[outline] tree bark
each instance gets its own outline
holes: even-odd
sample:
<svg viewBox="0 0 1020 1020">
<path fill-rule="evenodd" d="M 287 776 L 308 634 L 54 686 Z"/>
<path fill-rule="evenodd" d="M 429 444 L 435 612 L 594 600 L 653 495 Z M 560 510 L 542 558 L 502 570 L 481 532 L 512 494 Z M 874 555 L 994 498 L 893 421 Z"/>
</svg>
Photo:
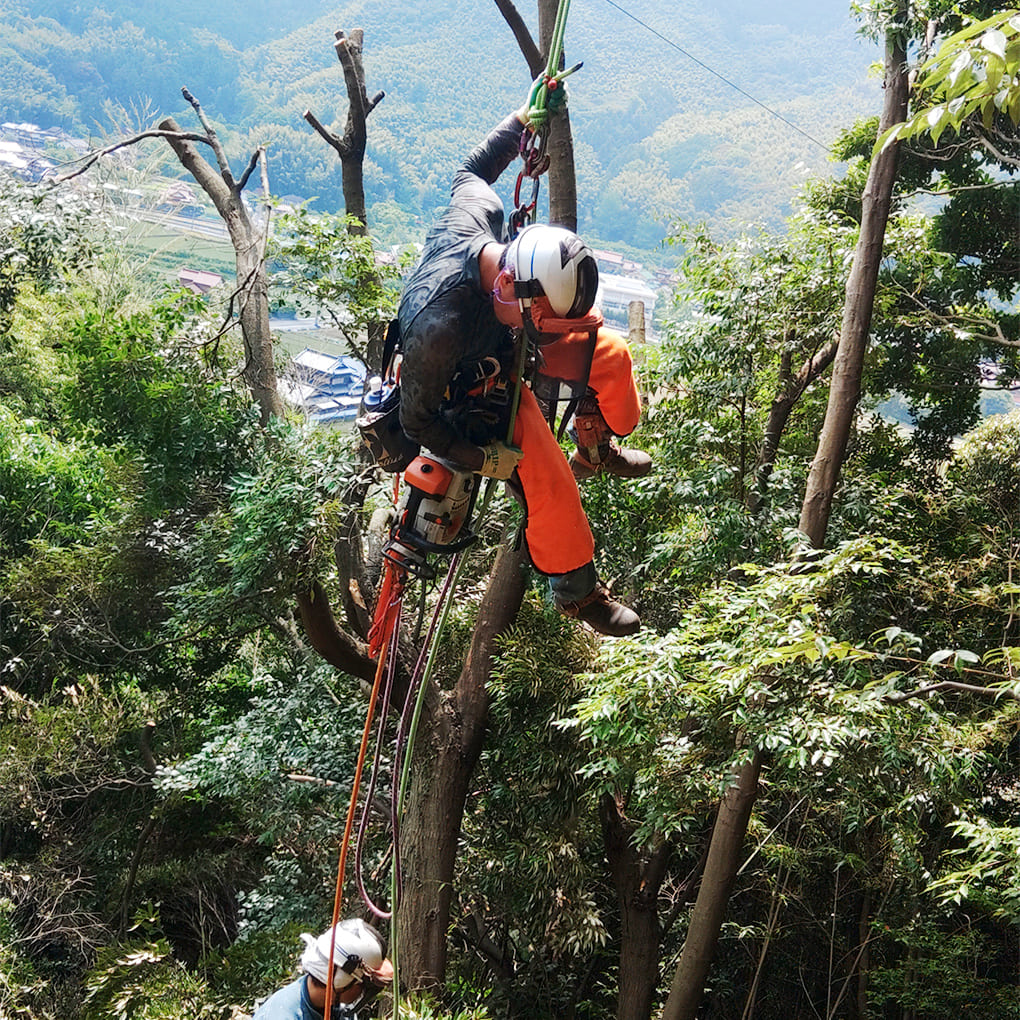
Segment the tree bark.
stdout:
<svg viewBox="0 0 1020 1020">
<path fill-rule="evenodd" d="M 370 99 L 367 92 L 362 56 L 364 33 L 361 28 L 352 30 L 348 37 L 341 29 L 335 32 L 335 50 L 343 71 L 348 99 L 348 111 L 343 135 L 339 135 L 327 129 L 310 110 L 305 110 L 303 117 L 337 153 L 341 162 L 341 176 L 346 214 L 352 218 L 347 230 L 354 236 L 368 236 L 367 213 L 364 186 L 364 159 L 367 146 L 367 117 L 386 95 L 382 90 Z M 368 376 L 380 370 L 386 327 L 384 323 L 369 323 L 366 355 Z M 367 285 L 378 287 L 378 277 L 365 280 Z"/>
<path fill-rule="evenodd" d="M 804 362 L 795 375 L 792 371 L 792 358 L 789 350 L 784 351 L 781 362 L 779 382 L 776 395 L 772 400 L 755 469 L 756 484 L 748 505 L 752 513 L 757 513 L 763 505 L 767 495 L 769 481 L 779 449 L 780 442 L 794 407 L 809 385 L 819 377 L 833 361 L 838 347 L 838 338 L 834 338 Z M 792 343 L 794 337 L 788 336 L 788 342 Z"/>
<path fill-rule="evenodd" d="M 651 1014 L 657 984 L 661 930 L 657 906 L 659 892 L 673 848 L 672 842 L 665 842 L 653 850 L 636 847 L 632 840 L 635 826 L 626 819 L 620 800 L 606 793 L 600 800 L 599 811 L 605 849 L 621 914 L 621 940 L 619 968 L 617 1020 L 648 1020 Z"/>
<path fill-rule="evenodd" d="M 687 936 L 662 1015 L 662 1020 L 695 1020 L 703 995 L 708 972 L 713 960 L 730 893 L 740 862 L 743 843 L 757 791 L 762 762 L 761 752 L 756 751 L 750 761 L 739 770 L 735 782 L 726 793 L 720 806 L 713 832 L 703 877 L 691 916 Z"/>
<path fill-rule="evenodd" d="M 264 151 L 258 150 L 240 182 L 235 180 L 215 133 L 206 121 L 197 102 L 185 88 L 184 93 L 207 129 L 208 137 L 219 163 L 219 171 L 212 167 L 199 152 L 193 142 L 185 138 L 167 137 L 167 141 L 180 161 L 210 198 L 227 229 L 235 255 L 236 277 L 236 298 L 246 360 L 242 375 L 260 409 L 263 424 L 283 413 L 283 405 L 278 392 L 269 319 L 268 288 L 263 237 L 251 221 L 242 199 L 243 188 L 256 161 L 265 159 Z M 167 118 L 158 125 L 162 131 L 181 132 L 173 118 Z"/>
<path fill-rule="evenodd" d="M 887 222 L 891 205 L 899 143 L 893 143 L 876 155 L 871 164 L 863 196 L 861 228 L 847 285 L 839 346 L 835 359 L 826 414 L 815 457 L 809 473 L 799 526 L 815 549 L 823 546 L 836 485 L 843 464 L 860 394 L 861 381 Z M 886 36 L 885 67 L 885 95 L 879 133 L 906 118 L 908 85 L 903 25 L 907 10 L 906 0 L 898 0 L 896 13 Z"/>
<path fill-rule="evenodd" d="M 499 551 L 479 612 L 468 654 L 454 690 L 442 691 L 433 683 L 426 694 L 403 825 L 404 899 L 397 916 L 403 978 L 411 989 L 441 986 L 445 978 L 455 862 L 462 818 L 473 771 L 481 752 L 488 720 L 489 704 L 487 686 L 495 640 L 516 618 L 525 590 L 525 556 L 504 546 Z"/>
</svg>

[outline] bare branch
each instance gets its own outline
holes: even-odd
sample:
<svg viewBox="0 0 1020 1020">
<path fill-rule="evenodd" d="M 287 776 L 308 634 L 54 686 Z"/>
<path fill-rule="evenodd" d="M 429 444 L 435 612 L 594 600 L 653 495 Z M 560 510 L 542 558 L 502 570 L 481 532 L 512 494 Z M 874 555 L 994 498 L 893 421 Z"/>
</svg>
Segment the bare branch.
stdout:
<svg viewBox="0 0 1020 1020">
<path fill-rule="evenodd" d="M 1011 700 L 1020 701 L 1020 690 L 1013 688 L 987 687 L 968 684 L 955 681 L 943 681 L 933 684 L 924 686 L 913 691 L 890 694 L 883 699 L 889 704 L 899 704 L 914 699 L 924 697 L 930 694 L 945 691 L 951 691 L 995 699 L 1004 698 Z"/>
<path fill-rule="evenodd" d="M 329 145 L 335 149 L 342 159 L 350 152 L 350 148 L 342 138 L 327 129 L 315 116 L 310 110 L 306 109 L 303 115 L 304 118 Z"/>
<path fill-rule="evenodd" d="M 991 141 L 988 137 L 981 133 L 977 133 L 977 139 L 980 145 L 986 149 L 999 162 L 1020 168 L 1020 158 L 1009 156 L 1000 151 Z"/>
<path fill-rule="evenodd" d="M 931 195 L 941 197 L 950 197 L 959 193 L 975 191 L 986 191 L 997 188 L 1015 186 L 1017 182 L 1011 179 L 995 181 L 990 181 L 986 183 L 974 185 L 962 185 L 946 188 L 917 188 L 909 192 L 896 196 L 901 200 L 909 199 L 918 195 Z"/>
<path fill-rule="evenodd" d="M 260 161 L 260 156 L 264 154 L 264 146 L 260 146 L 254 151 L 246 168 L 242 174 L 237 186 L 239 191 L 243 191 L 251 175 Z"/>
<path fill-rule="evenodd" d="M 291 781 L 331 787 L 339 786 L 340 784 L 334 781 L 318 777 L 293 773 L 287 773 L 286 778 Z"/>
<path fill-rule="evenodd" d="M 1020 340 L 1010 340 L 1004 333 L 1000 323 L 972 313 L 961 312 L 952 317 L 940 314 L 926 304 L 913 292 L 894 279 L 891 285 L 931 319 L 944 327 L 956 330 L 964 326 L 970 328 L 975 338 L 1002 346 L 1016 348 L 1020 347 Z M 990 330 L 991 332 L 974 333 L 974 329 Z"/>
<path fill-rule="evenodd" d="M 56 186 L 83 174 L 101 158 L 118 150 L 135 144 L 148 138 L 159 138 L 198 142 L 205 144 L 211 144 L 210 139 L 206 136 L 195 133 L 170 130 L 153 129 L 140 133 L 82 157 L 84 161 L 82 166 L 70 173 L 51 179 L 52 186 Z"/>
<path fill-rule="evenodd" d="M 226 184 L 233 189 L 235 184 L 225 152 L 211 123 L 206 117 L 198 101 L 190 92 L 187 87 L 182 87 L 181 91 L 184 98 L 193 108 L 207 133 L 210 144 L 213 150 L 220 168 L 221 173 Z"/>
</svg>

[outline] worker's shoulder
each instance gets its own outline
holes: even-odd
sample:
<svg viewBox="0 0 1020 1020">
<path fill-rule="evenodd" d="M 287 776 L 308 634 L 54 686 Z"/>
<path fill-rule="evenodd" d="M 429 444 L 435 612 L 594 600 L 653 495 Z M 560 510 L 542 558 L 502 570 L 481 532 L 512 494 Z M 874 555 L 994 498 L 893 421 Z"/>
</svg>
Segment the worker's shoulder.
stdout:
<svg viewBox="0 0 1020 1020">
<path fill-rule="evenodd" d="M 304 976 L 301 976 L 275 992 L 259 1006 L 253 1015 L 252 1020 L 319 1020 L 318 1015 L 312 1011 L 306 995 L 304 995 Z"/>
<path fill-rule="evenodd" d="M 417 291 L 406 291 L 401 301 L 398 317 L 404 351 L 420 342 L 432 342 L 443 337 L 458 337 L 475 317 L 481 300 L 481 295 L 469 280 L 446 277 L 443 285 Z"/>
</svg>

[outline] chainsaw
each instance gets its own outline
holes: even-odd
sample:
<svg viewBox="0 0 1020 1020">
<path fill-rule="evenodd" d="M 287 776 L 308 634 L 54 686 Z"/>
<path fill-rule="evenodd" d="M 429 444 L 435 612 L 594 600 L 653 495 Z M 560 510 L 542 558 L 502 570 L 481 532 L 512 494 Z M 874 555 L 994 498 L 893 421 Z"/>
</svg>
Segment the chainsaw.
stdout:
<svg viewBox="0 0 1020 1020">
<path fill-rule="evenodd" d="M 427 566 L 426 557 L 429 552 L 450 555 L 463 550 L 478 538 L 469 527 L 477 493 L 479 476 L 472 471 L 460 468 L 425 451 L 417 456 L 405 470 L 403 491 L 396 509 L 396 519 L 382 554 L 387 560 L 417 576 L 432 577 L 435 573 Z"/>
</svg>

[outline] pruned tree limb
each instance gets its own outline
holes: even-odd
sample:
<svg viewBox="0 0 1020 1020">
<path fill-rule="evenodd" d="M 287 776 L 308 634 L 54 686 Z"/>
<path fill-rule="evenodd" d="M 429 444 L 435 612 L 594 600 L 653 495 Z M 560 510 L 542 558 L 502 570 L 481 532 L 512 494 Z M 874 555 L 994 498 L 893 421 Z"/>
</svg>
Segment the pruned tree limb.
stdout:
<svg viewBox="0 0 1020 1020">
<path fill-rule="evenodd" d="M 225 152 L 214 128 L 206 116 L 200 104 L 187 87 L 182 87 L 181 91 L 184 98 L 193 108 L 207 134 L 209 143 L 216 157 L 222 176 L 228 187 L 235 187 L 235 182 Z"/>
<path fill-rule="evenodd" d="M 265 150 L 264 146 L 260 146 L 253 153 L 246 168 L 237 184 L 238 190 L 244 190 L 251 175 L 260 162 L 260 157 L 264 156 Z M 263 193 L 268 195 L 268 192 Z"/>
<path fill-rule="evenodd" d="M 535 42 L 523 18 L 511 0 L 495 0 L 496 5 L 514 36 L 519 48 L 524 56 L 533 77 L 537 77 L 544 68 L 546 61 L 539 47 Z"/>
<path fill-rule="evenodd" d="M 341 159 L 346 158 L 350 151 L 343 138 L 326 128 L 308 108 L 303 112 L 303 117 L 329 145 L 336 150 Z"/>
</svg>

